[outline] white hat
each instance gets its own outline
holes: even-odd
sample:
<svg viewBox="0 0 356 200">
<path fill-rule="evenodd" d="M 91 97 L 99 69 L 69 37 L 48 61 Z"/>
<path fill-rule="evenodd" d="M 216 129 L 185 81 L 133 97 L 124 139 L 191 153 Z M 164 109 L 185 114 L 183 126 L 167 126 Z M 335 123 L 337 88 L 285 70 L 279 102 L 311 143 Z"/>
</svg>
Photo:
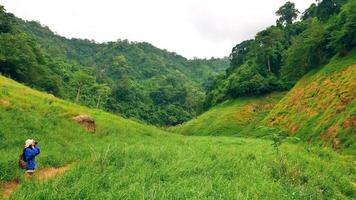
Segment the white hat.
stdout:
<svg viewBox="0 0 356 200">
<path fill-rule="evenodd" d="M 25 142 L 25 148 L 26 148 L 33 144 L 34 142 L 34 140 L 32 139 L 27 139 Z"/>
</svg>

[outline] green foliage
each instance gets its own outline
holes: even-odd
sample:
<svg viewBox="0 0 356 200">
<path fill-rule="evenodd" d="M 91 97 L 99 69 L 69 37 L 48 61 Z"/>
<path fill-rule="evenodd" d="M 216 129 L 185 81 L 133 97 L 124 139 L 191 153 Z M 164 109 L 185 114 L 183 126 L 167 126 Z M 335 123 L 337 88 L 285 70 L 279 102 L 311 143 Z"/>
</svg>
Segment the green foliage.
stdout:
<svg viewBox="0 0 356 200">
<path fill-rule="evenodd" d="M 47 66 L 49 63 L 41 48 L 37 45 L 31 37 L 26 34 L 22 33 L 17 34 L 9 33 L 0 34 L 0 72 L 5 75 L 20 81 L 28 84 L 32 86 L 52 93 L 59 96 L 62 92 L 63 83 L 62 79 L 51 69 L 53 68 Z"/>
<path fill-rule="evenodd" d="M 332 16 L 338 13 L 343 5 L 344 4 L 348 2 L 347 0 L 319 0 L 317 4 L 313 3 L 310 7 L 303 12 L 303 14 L 302 19 L 305 20 L 309 18 L 315 17 L 322 21 L 326 21 Z M 348 1 L 351 2 L 353 1 Z"/>
<path fill-rule="evenodd" d="M 316 11 L 316 17 L 317 17 L 322 21 L 326 21 L 331 16 L 338 13 L 339 12 L 342 5 L 348 1 L 346 0 L 323 0 L 319 2 Z M 352 2 L 352 0 L 351 1 L 348 2 Z"/>
<path fill-rule="evenodd" d="M 253 40 L 247 40 L 238 44 L 233 48 L 231 53 L 230 56 L 230 65 L 231 67 L 227 69 L 227 74 L 229 74 L 237 68 L 247 61 L 248 58 L 247 57 L 251 47 L 251 45 L 253 42 Z"/>
<path fill-rule="evenodd" d="M 278 156 L 280 149 L 280 147 L 286 138 L 287 136 L 286 134 L 276 133 L 275 132 L 272 136 L 272 144 L 271 144 L 275 150 Z"/>
<path fill-rule="evenodd" d="M 356 3 L 355 1 L 351 1 L 344 6 L 343 6 L 341 11 L 334 21 L 332 21 L 330 27 L 328 28 L 334 30 L 331 34 L 331 46 L 336 49 L 336 51 L 343 55 L 352 50 L 356 45 L 356 16 L 355 11 L 356 7 Z"/>
<path fill-rule="evenodd" d="M 277 26 L 271 26 L 257 33 L 253 40 L 248 40 L 236 45 L 233 49 L 230 55 L 231 66 L 226 71 L 226 75 L 216 78 L 208 90 L 204 105 L 205 109 L 230 98 L 259 94 L 289 89 L 304 75 L 310 71 L 317 68 L 322 65 L 326 64 L 334 55 L 338 54 L 344 56 L 355 48 L 355 24 L 356 20 L 354 12 L 356 8 L 355 1 L 333 0 L 324 0 L 312 5 L 303 13 L 302 21 L 294 22 L 298 13 L 293 3 L 288 2 L 281 7 L 276 13 L 280 17 L 277 21 Z"/>
<path fill-rule="evenodd" d="M 82 93 L 86 93 L 88 95 L 90 87 L 94 84 L 95 80 L 95 78 L 82 71 L 78 71 L 74 73 L 73 73 L 69 81 L 69 85 L 76 90 L 76 94 L 75 101 L 76 103 L 80 102 L 80 100 Z"/>
<path fill-rule="evenodd" d="M 0 15 L 1 22 L 0 33 L 0 73 L 39 89 L 47 91 L 57 96 L 92 107 L 98 107 L 121 115 L 129 118 L 134 117 L 149 123 L 160 125 L 169 125 L 181 123 L 195 116 L 201 109 L 201 103 L 204 98 L 205 89 L 211 86 L 212 77 L 224 71 L 230 63 L 227 58 L 196 59 L 190 60 L 174 53 L 159 49 L 148 43 L 131 42 L 124 40 L 99 44 L 89 40 L 69 39 L 56 35 L 47 27 L 43 26 L 36 22 L 26 22 L 8 13 L 1 6 Z"/>
<path fill-rule="evenodd" d="M 315 18 L 309 22 L 309 26 L 304 32 L 297 36 L 292 39 L 292 43 L 285 53 L 284 59 L 284 63 L 281 72 L 284 79 L 291 81 L 294 83 L 310 70 L 324 64 L 329 56 L 327 47 L 326 32 L 325 26 L 317 20 Z"/>
<path fill-rule="evenodd" d="M 12 31 L 13 29 L 13 25 L 14 21 L 12 20 L 11 16 L 10 16 L 4 12 L 6 11 L 5 10 L 3 6 L 1 4 L 0 7 L 0 33 L 8 33 Z"/>
<path fill-rule="evenodd" d="M 277 20 L 277 24 L 280 25 L 285 25 L 292 24 L 295 19 L 297 18 L 299 11 L 295 8 L 295 4 L 289 1 L 288 1 L 276 11 L 276 15 L 281 17 Z"/>
<path fill-rule="evenodd" d="M 237 97 L 245 95 L 257 95 L 265 93 L 271 89 L 267 88 L 269 87 L 269 83 L 267 81 L 256 69 L 249 66 L 245 64 L 240 67 L 237 71 L 228 78 L 228 94 L 232 97 Z"/>
<path fill-rule="evenodd" d="M 215 79 L 214 83 L 208 90 L 207 97 L 204 104 L 205 108 L 207 108 L 223 101 L 229 98 L 234 98 L 242 96 L 265 94 L 272 91 L 277 91 L 283 89 L 283 87 L 278 80 L 281 63 L 282 53 L 288 44 L 287 39 L 287 35 L 281 27 L 272 26 L 258 33 L 254 40 L 249 40 L 235 46 L 230 56 L 231 64 L 230 68 L 227 69 L 226 76 L 221 76 Z M 293 27 L 288 27 L 288 34 L 293 34 Z"/>
</svg>

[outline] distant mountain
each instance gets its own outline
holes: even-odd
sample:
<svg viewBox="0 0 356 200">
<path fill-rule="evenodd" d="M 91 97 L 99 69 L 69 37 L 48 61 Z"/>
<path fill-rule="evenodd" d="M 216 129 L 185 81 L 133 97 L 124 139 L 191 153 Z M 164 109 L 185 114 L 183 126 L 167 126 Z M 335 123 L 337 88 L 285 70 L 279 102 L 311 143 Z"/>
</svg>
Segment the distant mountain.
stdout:
<svg viewBox="0 0 356 200">
<path fill-rule="evenodd" d="M 52 93 L 57 96 L 77 102 L 92 107 L 99 107 L 126 117 L 133 117 L 153 124 L 164 125 L 174 125 L 192 118 L 200 109 L 205 96 L 205 90 L 212 82 L 214 76 L 224 73 L 225 69 L 229 67 L 229 60 L 225 58 L 197 59 L 189 60 L 175 53 L 160 49 L 146 42 L 131 42 L 127 40 L 119 40 L 115 42 L 97 43 L 93 41 L 78 39 L 68 39 L 54 33 L 47 27 L 41 25 L 37 22 L 22 20 L 7 12 L 1 6 L 0 15 L 3 26 L 0 31 L 0 45 L 2 49 L 0 56 L 0 72 L 5 75 L 36 88 Z"/>
</svg>

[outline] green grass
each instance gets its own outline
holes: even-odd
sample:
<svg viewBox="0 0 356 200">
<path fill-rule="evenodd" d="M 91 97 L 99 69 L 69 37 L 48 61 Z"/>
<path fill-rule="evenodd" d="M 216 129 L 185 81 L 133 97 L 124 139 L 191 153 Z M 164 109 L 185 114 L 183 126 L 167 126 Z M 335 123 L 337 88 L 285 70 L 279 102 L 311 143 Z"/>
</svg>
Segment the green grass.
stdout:
<svg viewBox="0 0 356 200">
<path fill-rule="evenodd" d="M 17 158 L 22 149 L 24 140 L 28 138 L 38 139 L 42 152 L 37 159 L 39 168 L 50 166 L 61 166 L 72 162 L 72 168 L 61 176 L 44 182 L 33 180 L 25 180 L 18 189 L 9 199 L 351 199 L 356 197 L 355 188 L 356 176 L 355 157 L 342 155 L 325 148 L 321 148 L 300 144 L 282 143 L 278 155 L 272 145 L 272 141 L 266 140 L 231 137 L 185 136 L 166 132 L 159 129 L 132 121 L 98 110 L 93 110 L 66 102 L 28 88 L 4 77 L 0 77 L 0 99 L 9 103 L 0 105 L 0 143 L 1 147 L 0 162 L 0 182 L 4 183 L 22 176 L 23 171 L 17 169 Z M 88 114 L 96 118 L 97 132 L 91 135 L 69 119 L 76 114 Z"/>
<path fill-rule="evenodd" d="M 356 74 L 356 51 L 352 51 L 347 57 L 336 57 L 327 65 L 319 69 L 314 70 L 302 78 L 295 86 L 276 106 L 270 113 L 264 121 L 266 125 L 283 128 L 291 134 L 313 143 L 323 143 L 323 145 L 332 146 L 335 140 L 341 141 L 341 149 L 350 153 L 355 154 L 356 150 Z"/>
<path fill-rule="evenodd" d="M 169 128 L 168 130 L 174 132 L 186 135 L 194 135 L 219 136 L 224 135 L 247 136 L 251 136 L 257 132 L 255 130 L 259 123 L 269 112 L 274 106 L 286 93 L 281 92 L 279 93 L 274 93 L 264 96 L 248 97 L 244 97 L 233 100 L 229 100 L 212 108 L 198 117 L 179 126 Z"/>
</svg>

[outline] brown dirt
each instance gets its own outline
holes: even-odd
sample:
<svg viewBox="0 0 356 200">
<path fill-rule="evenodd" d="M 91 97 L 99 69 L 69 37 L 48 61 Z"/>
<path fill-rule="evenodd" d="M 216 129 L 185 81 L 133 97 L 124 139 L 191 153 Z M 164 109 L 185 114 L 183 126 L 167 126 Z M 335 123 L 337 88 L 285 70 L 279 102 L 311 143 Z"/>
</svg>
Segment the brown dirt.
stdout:
<svg viewBox="0 0 356 200">
<path fill-rule="evenodd" d="M 264 111 L 265 110 L 270 110 L 274 108 L 275 104 L 269 103 L 265 104 L 263 106 Z"/>
<path fill-rule="evenodd" d="M 321 135 L 322 139 L 327 140 L 332 139 L 336 137 L 336 131 L 338 127 L 338 124 L 336 124 L 332 125 L 331 127 L 329 127 L 325 133 Z"/>
<path fill-rule="evenodd" d="M 5 199 L 7 199 L 11 194 L 13 192 L 16 190 L 20 183 L 20 182 L 17 178 L 16 180 L 6 183 L 2 186 L 3 189 L 2 194 L 3 192 L 2 197 Z"/>
<path fill-rule="evenodd" d="M 289 132 L 291 135 L 295 134 L 295 133 L 300 127 L 300 125 L 296 124 L 294 124 L 289 127 Z"/>
<path fill-rule="evenodd" d="M 341 147 L 341 142 L 339 138 L 334 138 L 333 141 L 333 149 L 336 150 L 340 149 Z"/>
<path fill-rule="evenodd" d="M 3 99 L 0 99 L 0 106 L 7 107 L 11 105 L 12 104 L 8 101 Z"/>
<path fill-rule="evenodd" d="M 76 123 L 77 123 L 83 128 L 89 132 L 94 133 L 96 131 L 96 127 L 94 118 L 88 115 L 79 115 L 72 118 Z"/>
<path fill-rule="evenodd" d="M 326 87 L 335 87 L 335 83 L 333 83 L 330 79 L 326 79 L 325 81 L 324 79 L 323 85 Z"/>
<path fill-rule="evenodd" d="M 356 117 L 350 117 L 346 119 L 343 124 L 343 128 L 346 128 L 344 129 L 351 127 L 356 127 Z"/>
<path fill-rule="evenodd" d="M 297 104 L 300 100 L 304 93 L 304 89 L 302 88 L 296 88 L 291 99 L 289 106 L 293 106 Z"/>
<path fill-rule="evenodd" d="M 46 168 L 42 169 L 39 173 L 35 174 L 35 177 L 40 181 L 44 181 L 54 177 L 58 175 L 63 173 L 69 169 L 70 167 L 69 165 L 58 168 Z"/>
<path fill-rule="evenodd" d="M 39 181 L 45 181 L 54 177 L 61 174 L 70 169 L 70 165 L 67 165 L 62 167 L 56 168 L 50 167 L 52 168 L 46 168 L 39 170 L 33 174 L 34 178 Z M 13 192 L 19 187 L 21 183 L 19 179 L 15 179 L 15 180 L 8 182 L 2 185 L 2 195 L 3 199 L 8 199 Z"/>
</svg>

